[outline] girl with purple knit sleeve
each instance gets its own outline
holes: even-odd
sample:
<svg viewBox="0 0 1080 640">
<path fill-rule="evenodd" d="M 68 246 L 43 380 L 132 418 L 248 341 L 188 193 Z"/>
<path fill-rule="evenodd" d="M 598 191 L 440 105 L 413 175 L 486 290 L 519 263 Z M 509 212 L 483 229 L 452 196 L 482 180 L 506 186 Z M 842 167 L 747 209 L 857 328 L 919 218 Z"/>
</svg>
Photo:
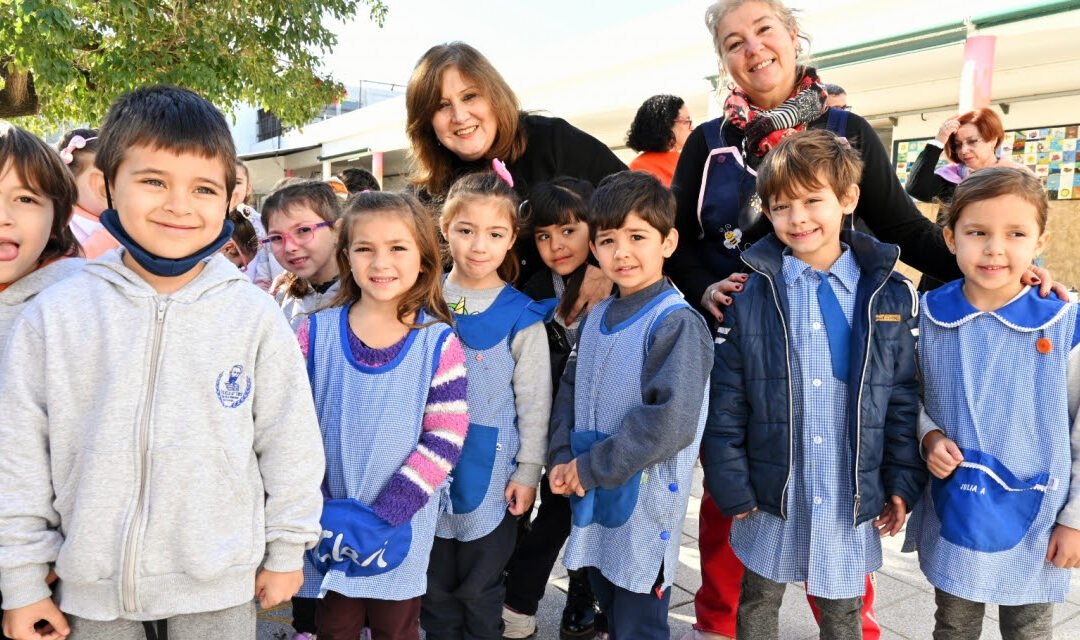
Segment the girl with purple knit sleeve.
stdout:
<svg viewBox="0 0 1080 640">
<path fill-rule="evenodd" d="M 427 567 L 441 502 L 446 502 L 447 478 L 459 459 L 468 427 L 466 372 L 462 347 L 449 324 L 451 317 L 441 293 L 438 242 L 433 222 L 413 196 L 367 191 L 352 200 L 342 222 L 336 255 L 340 271 L 340 290 L 329 308 L 314 314 L 298 328 L 298 337 L 306 357 L 327 460 L 322 542 L 307 558 L 302 596 L 319 598 L 314 621 L 319 640 L 356 639 L 367 623 L 375 640 L 418 639 L 420 597 L 425 592 Z"/>
</svg>

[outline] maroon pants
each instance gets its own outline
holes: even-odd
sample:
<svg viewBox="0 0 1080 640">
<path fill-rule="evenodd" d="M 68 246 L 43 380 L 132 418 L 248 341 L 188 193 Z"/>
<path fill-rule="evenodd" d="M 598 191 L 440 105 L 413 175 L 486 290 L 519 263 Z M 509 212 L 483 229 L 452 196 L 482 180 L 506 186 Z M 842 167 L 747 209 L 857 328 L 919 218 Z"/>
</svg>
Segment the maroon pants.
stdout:
<svg viewBox="0 0 1080 640">
<path fill-rule="evenodd" d="M 732 637 L 736 636 L 736 615 L 740 593 L 740 584 L 744 569 L 742 564 L 731 548 L 729 538 L 733 519 L 722 514 L 706 489 L 701 501 L 699 517 L 699 545 L 702 585 L 695 597 L 696 629 Z M 866 578 L 866 589 L 861 613 L 864 640 L 879 640 L 881 632 L 873 614 L 874 586 L 869 574 Z M 807 595 L 808 600 L 815 617 L 820 618 L 813 596 Z"/>
<path fill-rule="evenodd" d="M 316 610 L 316 623 L 319 640 L 355 640 L 360 637 L 366 621 L 372 633 L 373 640 L 419 640 L 420 597 L 399 601 L 347 597 L 330 590 L 324 598 L 319 600 Z"/>
</svg>

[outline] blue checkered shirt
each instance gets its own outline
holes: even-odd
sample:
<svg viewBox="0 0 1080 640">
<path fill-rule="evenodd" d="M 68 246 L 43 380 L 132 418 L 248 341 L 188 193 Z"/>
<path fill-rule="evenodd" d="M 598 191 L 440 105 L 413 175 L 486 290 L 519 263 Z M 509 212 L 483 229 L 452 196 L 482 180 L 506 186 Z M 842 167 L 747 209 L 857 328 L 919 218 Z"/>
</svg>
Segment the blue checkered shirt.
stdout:
<svg viewBox="0 0 1080 640">
<path fill-rule="evenodd" d="M 853 469 L 847 407 L 847 385 L 833 377 L 828 340 L 817 297 L 819 273 L 786 250 L 782 269 L 790 311 L 786 319 L 792 348 L 793 466 L 786 501 L 787 520 L 760 510 L 734 522 L 731 533 L 731 546 L 747 568 L 770 580 L 781 583 L 805 581 L 809 595 L 835 599 L 864 595 L 865 575 L 880 568 L 882 562 L 880 542 L 871 521 L 853 528 L 854 492 L 852 484 Z M 829 282 L 847 318 L 851 323 L 860 270 L 847 245 L 828 273 Z"/>
</svg>

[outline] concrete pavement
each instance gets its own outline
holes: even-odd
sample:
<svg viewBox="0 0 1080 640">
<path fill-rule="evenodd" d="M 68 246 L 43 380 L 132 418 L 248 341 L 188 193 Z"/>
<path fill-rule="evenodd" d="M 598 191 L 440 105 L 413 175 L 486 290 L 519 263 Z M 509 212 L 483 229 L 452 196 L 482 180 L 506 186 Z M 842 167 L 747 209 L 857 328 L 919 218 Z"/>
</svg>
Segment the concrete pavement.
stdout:
<svg viewBox="0 0 1080 640">
<path fill-rule="evenodd" d="M 876 616 L 882 628 L 882 640 L 926 640 L 932 637 L 934 606 L 933 588 L 921 574 L 915 554 L 901 554 L 902 532 L 893 538 L 883 540 L 884 566 L 877 574 Z M 693 493 L 685 522 L 677 580 L 672 592 L 670 613 L 671 637 L 677 640 L 689 630 L 694 621 L 693 596 L 700 585 L 700 563 L 697 545 L 697 522 L 701 491 L 701 468 L 696 473 Z M 801 585 L 790 585 L 786 592 L 780 615 L 781 638 L 785 640 L 813 640 L 819 635 Z M 558 640 L 558 629 L 567 586 L 566 570 L 560 564 L 556 564 L 538 613 L 538 640 Z M 1073 588 L 1066 602 L 1055 607 L 1055 640 L 1080 640 L 1080 577 L 1074 571 Z M 291 630 L 287 625 L 290 614 L 287 605 L 278 610 L 260 614 L 259 640 L 289 640 Z M 985 620 L 981 640 L 999 640 L 996 606 L 990 605 Z"/>
</svg>

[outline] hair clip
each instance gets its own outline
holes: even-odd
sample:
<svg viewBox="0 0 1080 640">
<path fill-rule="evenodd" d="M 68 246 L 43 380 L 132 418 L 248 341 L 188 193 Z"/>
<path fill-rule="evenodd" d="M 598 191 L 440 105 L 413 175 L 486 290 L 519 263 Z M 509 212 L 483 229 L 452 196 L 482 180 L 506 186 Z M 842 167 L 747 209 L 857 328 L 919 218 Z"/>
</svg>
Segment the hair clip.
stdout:
<svg viewBox="0 0 1080 640">
<path fill-rule="evenodd" d="M 527 198 L 519 204 L 518 209 L 518 213 L 519 219 L 523 220 L 528 218 L 531 211 L 531 207 L 530 202 Z M 529 206 L 529 211 L 525 211 L 527 206 Z"/>
<path fill-rule="evenodd" d="M 492 167 L 496 174 L 507 183 L 509 187 L 514 188 L 514 181 L 512 176 L 505 164 L 497 158 L 492 158 Z"/>
<path fill-rule="evenodd" d="M 66 147 L 60 151 L 60 157 L 64 163 L 70 165 L 74 159 L 73 152 L 77 149 L 81 150 L 85 147 L 87 143 L 97 139 L 97 136 L 86 138 L 80 135 L 74 135 L 71 139 Z"/>
</svg>

